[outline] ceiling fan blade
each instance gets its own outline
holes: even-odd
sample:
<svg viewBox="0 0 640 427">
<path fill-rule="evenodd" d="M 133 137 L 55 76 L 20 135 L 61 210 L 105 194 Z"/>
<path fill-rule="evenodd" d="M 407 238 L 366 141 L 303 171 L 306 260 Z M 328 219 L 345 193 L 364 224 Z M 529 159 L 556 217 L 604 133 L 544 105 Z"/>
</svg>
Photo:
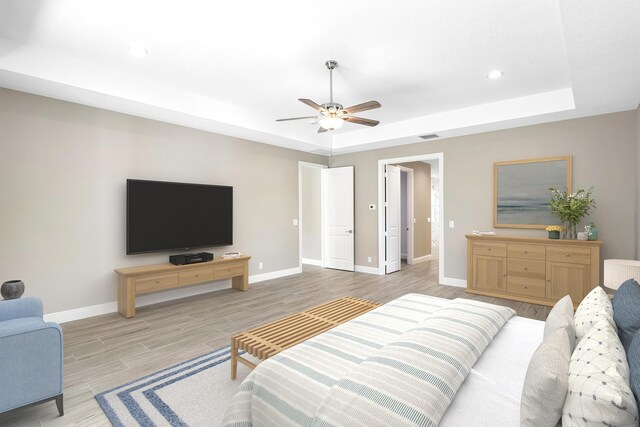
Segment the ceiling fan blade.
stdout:
<svg viewBox="0 0 640 427">
<path fill-rule="evenodd" d="M 318 111 L 322 111 L 322 107 L 320 105 L 309 99 L 299 98 L 299 100 L 312 108 L 316 109 Z"/>
<path fill-rule="evenodd" d="M 319 127 L 318 131 L 316 132 L 319 133 L 327 132 L 327 129 L 323 128 L 324 127 Z"/>
<path fill-rule="evenodd" d="M 295 120 L 310 119 L 314 119 L 318 118 L 315 116 L 306 116 L 304 117 L 298 117 L 292 118 L 278 119 L 275 121 L 288 121 Z"/>
<path fill-rule="evenodd" d="M 376 101 L 370 101 L 363 103 L 359 104 L 349 107 L 348 107 L 343 110 L 348 114 L 352 114 L 358 112 L 374 109 L 382 107 L 380 103 Z"/>
<path fill-rule="evenodd" d="M 347 116 L 342 119 L 349 122 L 372 127 L 378 125 L 380 121 L 369 119 L 350 116 Z"/>
</svg>

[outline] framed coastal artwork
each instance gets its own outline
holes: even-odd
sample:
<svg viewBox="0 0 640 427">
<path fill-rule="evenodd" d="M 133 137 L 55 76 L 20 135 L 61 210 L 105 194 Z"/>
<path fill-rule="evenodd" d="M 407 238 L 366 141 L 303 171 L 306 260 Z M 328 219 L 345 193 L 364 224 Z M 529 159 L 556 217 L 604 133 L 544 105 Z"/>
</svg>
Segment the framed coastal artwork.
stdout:
<svg viewBox="0 0 640 427">
<path fill-rule="evenodd" d="M 554 157 L 500 162 L 494 163 L 494 228 L 523 228 L 542 229 L 549 225 L 559 224 L 559 219 L 553 215 L 549 207 L 549 202 L 551 195 L 549 188 L 553 187 L 562 191 L 566 188 L 571 191 L 571 156 Z"/>
</svg>

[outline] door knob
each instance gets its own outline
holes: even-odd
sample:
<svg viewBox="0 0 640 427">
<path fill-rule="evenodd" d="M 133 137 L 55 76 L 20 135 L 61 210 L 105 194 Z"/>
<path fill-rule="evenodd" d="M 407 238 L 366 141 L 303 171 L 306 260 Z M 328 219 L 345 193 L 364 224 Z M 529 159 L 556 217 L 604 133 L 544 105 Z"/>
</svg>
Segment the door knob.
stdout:
<svg viewBox="0 0 640 427">
<path fill-rule="evenodd" d="M 345 232 L 349 233 L 353 233 L 353 230 L 348 230 Z"/>
</svg>

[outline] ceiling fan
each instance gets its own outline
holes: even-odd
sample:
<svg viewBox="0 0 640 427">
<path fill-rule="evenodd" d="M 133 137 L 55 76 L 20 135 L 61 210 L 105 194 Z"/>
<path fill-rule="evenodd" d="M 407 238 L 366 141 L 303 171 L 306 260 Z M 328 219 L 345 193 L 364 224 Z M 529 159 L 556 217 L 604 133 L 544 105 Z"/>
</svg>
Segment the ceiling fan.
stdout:
<svg viewBox="0 0 640 427">
<path fill-rule="evenodd" d="M 329 60 L 324 62 L 330 73 L 330 102 L 326 103 L 320 105 L 309 99 L 299 98 L 300 101 L 313 108 L 318 111 L 321 115 L 279 119 L 275 121 L 285 121 L 309 119 L 316 119 L 320 127 L 317 132 L 320 133 L 340 128 L 345 121 L 353 123 L 372 127 L 378 125 L 380 121 L 352 116 L 352 114 L 363 111 L 380 108 L 381 104 L 376 101 L 370 101 L 345 108 L 341 104 L 333 102 L 333 93 L 332 72 L 338 65 L 337 61 L 333 60 Z"/>
</svg>

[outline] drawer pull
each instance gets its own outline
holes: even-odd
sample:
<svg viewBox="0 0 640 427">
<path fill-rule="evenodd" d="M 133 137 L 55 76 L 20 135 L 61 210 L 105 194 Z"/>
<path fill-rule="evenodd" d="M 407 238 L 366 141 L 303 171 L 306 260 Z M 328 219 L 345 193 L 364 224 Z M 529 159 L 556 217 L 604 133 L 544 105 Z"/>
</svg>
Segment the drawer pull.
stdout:
<svg viewBox="0 0 640 427">
<path fill-rule="evenodd" d="M 196 278 L 200 276 L 198 275 L 197 273 L 195 276 Z"/>
<path fill-rule="evenodd" d="M 569 253 L 565 253 L 565 257 L 569 257 L 571 255 Z"/>
<path fill-rule="evenodd" d="M 526 250 L 525 249 L 524 254 L 528 254 L 528 251 Z"/>
<path fill-rule="evenodd" d="M 156 280 L 155 283 L 158 284 L 161 282 L 158 280 Z"/>
<path fill-rule="evenodd" d="M 525 289 L 528 289 L 528 286 L 526 285 L 522 287 Z"/>
<path fill-rule="evenodd" d="M 490 247 L 486 250 L 490 251 L 493 249 Z"/>
<path fill-rule="evenodd" d="M 525 266 L 524 271 L 528 271 L 528 267 L 526 267 Z"/>
</svg>

